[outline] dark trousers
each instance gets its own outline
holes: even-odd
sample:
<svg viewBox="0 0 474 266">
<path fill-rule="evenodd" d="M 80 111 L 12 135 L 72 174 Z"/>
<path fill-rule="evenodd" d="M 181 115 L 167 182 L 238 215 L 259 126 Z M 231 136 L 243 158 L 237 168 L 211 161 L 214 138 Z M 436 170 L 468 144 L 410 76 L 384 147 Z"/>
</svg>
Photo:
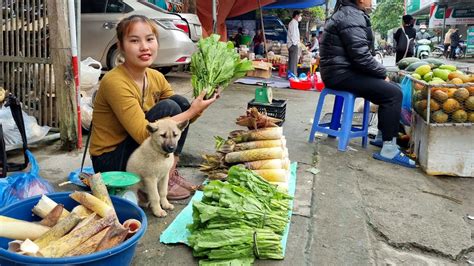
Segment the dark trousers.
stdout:
<svg viewBox="0 0 474 266">
<path fill-rule="evenodd" d="M 396 52 L 396 63 L 397 63 L 402 59 L 404 58 L 405 52 Z M 412 57 L 414 56 L 413 52 L 408 51 L 406 55 L 406 57 Z"/>
<path fill-rule="evenodd" d="M 347 91 L 364 98 L 375 104 L 379 105 L 378 112 L 378 128 L 382 133 L 382 137 L 384 141 L 388 141 L 398 136 L 399 127 L 399 123 L 401 115 L 402 95 L 401 88 L 395 83 L 386 81 L 382 79 L 372 77 L 358 73 L 354 73 L 351 77 L 333 84 L 326 84 L 327 87 L 336 90 Z"/>
<path fill-rule="evenodd" d="M 289 49 L 289 55 L 288 66 L 288 70 L 290 71 L 296 76 L 298 75 L 297 71 L 298 57 L 298 46 L 296 45 L 292 45 Z"/>
<path fill-rule="evenodd" d="M 444 49 L 443 53 L 444 51 L 444 56 L 447 58 L 449 54 L 448 55 L 448 50 L 450 46 L 450 44 L 444 44 Z"/>
<path fill-rule="evenodd" d="M 457 45 L 455 46 L 451 45 L 450 55 L 449 58 L 454 59 L 456 59 L 456 53 L 455 55 L 456 51 Z"/>
<path fill-rule="evenodd" d="M 103 154 L 99 156 L 91 156 L 93 167 L 95 172 L 121 171 L 125 171 L 128 160 L 131 155 L 139 145 L 131 136 L 127 136 L 127 138 L 117 146 L 115 150 Z M 145 114 L 146 119 L 151 122 L 155 121 L 161 118 L 174 116 L 189 109 L 190 105 L 187 99 L 179 95 L 174 95 L 169 98 L 160 101 Z M 182 132 L 175 154 L 179 155 L 183 148 L 189 127 L 185 127 L 187 128 Z"/>
</svg>

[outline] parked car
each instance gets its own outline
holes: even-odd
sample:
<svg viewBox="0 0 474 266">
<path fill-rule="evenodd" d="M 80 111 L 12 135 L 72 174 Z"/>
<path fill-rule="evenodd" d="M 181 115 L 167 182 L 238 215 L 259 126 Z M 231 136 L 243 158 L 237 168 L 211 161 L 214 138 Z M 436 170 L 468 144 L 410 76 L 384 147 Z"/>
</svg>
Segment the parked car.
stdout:
<svg viewBox="0 0 474 266">
<path fill-rule="evenodd" d="M 255 35 L 256 29 L 261 29 L 260 18 L 255 16 L 251 17 L 243 15 L 243 17 L 236 17 L 226 20 L 227 32 L 228 38 L 229 40 L 233 38 L 237 32 L 239 27 L 242 27 L 244 31 L 244 34 L 250 34 L 252 37 L 254 33 Z M 278 17 L 274 16 L 263 16 L 265 31 L 265 36 L 266 40 L 275 41 L 282 43 L 287 43 L 287 30 L 284 24 Z"/>
<path fill-rule="evenodd" d="M 190 63 L 191 56 L 196 49 L 196 45 L 191 38 L 192 37 L 198 40 L 200 37 L 196 24 L 200 21 L 191 14 L 184 16 L 187 20 L 186 21 L 176 14 L 169 13 L 145 1 L 123 0 L 81 0 L 81 58 L 91 57 L 99 61 L 110 69 L 121 63 L 123 59 L 118 51 L 116 33 L 115 28 L 120 20 L 131 15 L 144 15 L 156 22 L 159 34 L 159 44 L 158 55 L 152 66 L 157 68 L 164 74 L 168 73 L 173 66 L 181 65 Z M 190 22 L 194 30 L 190 30 Z"/>
<path fill-rule="evenodd" d="M 275 16 L 264 16 L 263 19 L 264 20 L 265 36 L 267 40 L 277 41 L 281 43 L 286 43 L 287 41 L 287 29 L 283 22 L 277 17 Z M 261 28 L 260 23 L 257 23 L 257 28 L 259 29 Z"/>
</svg>

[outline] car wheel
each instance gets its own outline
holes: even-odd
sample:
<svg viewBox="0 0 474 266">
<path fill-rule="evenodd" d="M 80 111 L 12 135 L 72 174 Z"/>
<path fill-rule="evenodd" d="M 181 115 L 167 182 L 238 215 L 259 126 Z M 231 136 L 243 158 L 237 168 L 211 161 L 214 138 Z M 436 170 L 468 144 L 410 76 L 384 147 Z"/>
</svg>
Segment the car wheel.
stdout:
<svg viewBox="0 0 474 266">
<path fill-rule="evenodd" d="M 107 59 L 107 65 L 109 69 L 111 69 L 123 63 L 124 61 L 124 59 L 117 48 L 118 47 L 114 47 L 109 51 Z"/>
<path fill-rule="evenodd" d="M 172 67 L 161 67 L 157 68 L 158 70 L 159 71 L 164 75 L 168 74 L 172 69 Z"/>
</svg>

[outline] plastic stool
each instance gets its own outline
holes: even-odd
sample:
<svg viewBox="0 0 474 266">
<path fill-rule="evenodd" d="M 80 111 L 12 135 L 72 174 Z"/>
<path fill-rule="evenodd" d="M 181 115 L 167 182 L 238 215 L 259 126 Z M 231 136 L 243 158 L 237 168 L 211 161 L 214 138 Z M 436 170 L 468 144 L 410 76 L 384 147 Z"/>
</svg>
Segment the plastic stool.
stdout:
<svg viewBox="0 0 474 266">
<path fill-rule="evenodd" d="M 353 113 L 355 100 L 358 97 L 349 92 L 344 91 L 340 91 L 324 88 L 321 92 L 314 118 L 310 134 L 309 141 L 311 144 L 314 140 L 316 132 L 324 133 L 334 137 L 338 137 L 338 150 L 342 151 L 346 151 L 350 138 L 362 137 L 362 146 L 367 148 L 368 129 L 370 109 L 370 102 L 365 99 L 364 106 L 363 123 L 362 128 L 352 126 Z M 336 95 L 335 99 L 331 121 L 332 122 L 319 124 L 325 97 L 328 95 Z"/>
<path fill-rule="evenodd" d="M 284 78 L 288 77 L 287 76 L 287 64 L 279 64 L 279 77 Z"/>
</svg>

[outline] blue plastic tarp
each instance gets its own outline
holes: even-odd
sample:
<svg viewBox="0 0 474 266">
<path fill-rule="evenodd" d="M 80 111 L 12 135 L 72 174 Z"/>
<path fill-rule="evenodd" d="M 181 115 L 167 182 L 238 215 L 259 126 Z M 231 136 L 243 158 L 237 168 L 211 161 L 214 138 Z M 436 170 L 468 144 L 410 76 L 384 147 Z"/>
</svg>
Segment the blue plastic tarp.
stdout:
<svg viewBox="0 0 474 266">
<path fill-rule="evenodd" d="M 324 0 L 277 0 L 275 3 L 264 6 L 263 9 L 279 9 L 283 8 L 288 9 L 301 9 L 308 8 L 316 6 L 324 5 L 326 1 Z"/>
</svg>

